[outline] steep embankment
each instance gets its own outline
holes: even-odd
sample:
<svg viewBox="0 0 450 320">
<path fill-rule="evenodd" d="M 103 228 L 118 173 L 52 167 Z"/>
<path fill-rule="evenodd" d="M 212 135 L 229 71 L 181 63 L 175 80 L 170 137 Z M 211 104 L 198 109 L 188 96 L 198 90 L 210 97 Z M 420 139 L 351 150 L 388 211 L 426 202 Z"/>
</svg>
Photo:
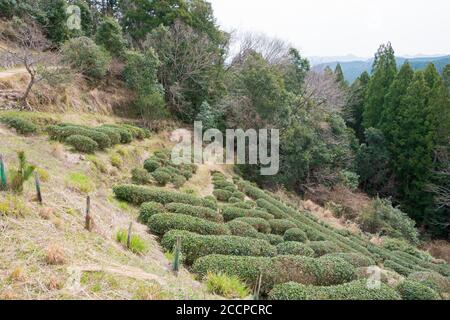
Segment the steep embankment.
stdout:
<svg viewBox="0 0 450 320">
<path fill-rule="evenodd" d="M 137 208 L 115 200 L 110 189 L 114 183 L 130 181 L 130 168 L 141 164 L 150 152 L 163 148 L 169 142 L 163 134 L 125 145 L 119 145 L 92 155 L 83 155 L 58 142 L 49 141 L 47 135 L 42 134 L 27 136 L 20 135 L 0 124 L 0 151 L 9 169 L 17 165 L 16 150 L 24 150 L 30 163 L 37 165 L 41 178 L 44 203 L 41 207 L 36 201 L 33 178 L 26 183 L 23 195 L 18 195 L 8 192 L 0 192 L 0 298 L 43 299 L 185 299 L 212 298 L 192 276 L 183 269 L 177 277 L 172 273 L 169 263 L 154 236 L 148 233 L 146 226 L 137 223 Z M 129 251 L 116 241 L 117 230 L 129 228 L 129 222 L 133 222 L 133 233 L 139 235 L 148 248 L 144 254 L 137 255 Z M 86 125 L 98 125 L 102 123 L 112 123 L 121 119 L 103 116 L 66 114 L 57 117 L 41 114 L 42 118 Z M 87 193 L 91 195 L 92 206 L 91 210 L 94 221 L 93 232 L 84 229 L 86 200 Z"/>
</svg>

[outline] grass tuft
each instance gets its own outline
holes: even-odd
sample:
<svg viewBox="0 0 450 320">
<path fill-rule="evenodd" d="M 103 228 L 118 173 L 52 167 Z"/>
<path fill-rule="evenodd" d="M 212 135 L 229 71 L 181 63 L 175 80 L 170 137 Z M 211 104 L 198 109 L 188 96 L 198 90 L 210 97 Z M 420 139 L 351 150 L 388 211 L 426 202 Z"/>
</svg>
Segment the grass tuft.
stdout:
<svg viewBox="0 0 450 320">
<path fill-rule="evenodd" d="M 140 255 L 144 254 L 147 250 L 147 245 L 145 241 L 138 235 L 136 234 L 132 234 L 131 239 L 130 247 L 129 250 L 136 254 Z M 119 230 L 116 234 L 116 241 L 120 242 L 125 248 L 127 245 L 128 232 L 124 230 Z"/>
<path fill-rule="evenodd" d="M 242 299 L 249 296 L 250 292 L 248 288 L 235 276 L 229 276 L 221 274 L 208 273 L 205 279 L 207 290 L 211 293 L 220 295 L 226 298 L 233 299 L 237 298 Z"/>
</svg>

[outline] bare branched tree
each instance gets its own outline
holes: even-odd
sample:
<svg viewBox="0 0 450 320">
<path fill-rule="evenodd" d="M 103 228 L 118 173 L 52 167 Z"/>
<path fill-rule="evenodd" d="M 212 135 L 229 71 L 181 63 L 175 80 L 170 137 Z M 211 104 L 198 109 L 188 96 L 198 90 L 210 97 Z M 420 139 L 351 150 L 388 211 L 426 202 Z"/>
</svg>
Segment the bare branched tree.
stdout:
<svg viewBox="0 0 450 320">
<path fill-rule="evenodd" d="M 246 55 L 250 52 L 256 52 L 262 55 L 263 58 L 271 64 L 279 64 L 286 60 L 290 49 L 292 46 L 283 40 L 281 39 L 269 37 L 267 35 L 258 33 L 247 33 L 243 34 L 236 34 L 234 40 L 237 52 L 233 58 L 232 64 L 239 64 L 239 62 L 245 59 Z"/>
<path fill-rule="evenodd" d="M 434 199 L 436 204 L 439 208 L 450 208 L 450 183 L 443 183 L 441 184 L 430 184 L 427 189 L 435 195 Z M 450 162 L 448 156 L 448 152 L 446 147 L 438 147 L 435 151 L 435 161 L 442 164 L 442 169 L 432 172 L 442 181 L 450 181 Z"/>
<path fill-rule="evenodd" d="M 46 80 L 51 83 L 61 83 L 62 77 L 61 67 L 58 62 L 58 54 L 50 51 L 51 44 L 46 38 L 38 25 L 32 20 L 20 21 L 16 20 L 11 22 L 0 34 L 0 39 L 5 44 L 0 49 L 2 56 L 15 66 L 23 66 L 30 77 L 28 84 L 21 98 L 21 106 L 30 110 L 32 109 L 28 102 L 29 95 L 34 85 L 41 81 Z"/>
</svg>

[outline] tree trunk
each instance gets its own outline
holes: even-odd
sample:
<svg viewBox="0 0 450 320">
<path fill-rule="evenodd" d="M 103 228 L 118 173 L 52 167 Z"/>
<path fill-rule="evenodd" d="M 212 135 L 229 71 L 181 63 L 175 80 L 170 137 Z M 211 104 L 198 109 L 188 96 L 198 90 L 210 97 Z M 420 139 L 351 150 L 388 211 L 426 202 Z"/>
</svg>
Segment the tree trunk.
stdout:
<svg viewBox="0 0 450 320">
<path fill-rule="evenodd" d="M 35 82 L 35 76 L 31 74 L 31 78 L 29 83 L 21 99 L 22 105 L 24 107 L 32 111 L 32 107 L 29 105 L 28 101 L 28 97 Z"/>
</svg>

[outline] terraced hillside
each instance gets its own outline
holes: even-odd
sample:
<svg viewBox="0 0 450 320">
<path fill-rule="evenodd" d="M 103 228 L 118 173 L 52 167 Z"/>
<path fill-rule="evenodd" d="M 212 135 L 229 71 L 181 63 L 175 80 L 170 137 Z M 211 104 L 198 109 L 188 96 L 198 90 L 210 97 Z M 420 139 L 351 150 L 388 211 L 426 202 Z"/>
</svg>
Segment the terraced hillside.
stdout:
<svg viewBox="0 0 450 320">
<path fill-rule="evenodd" d="M 235 276 L 253 289 L 261 281 L 259 293 L 264 297 L 279 299 L 433 299 L 446 298 L 449 292 L 450 267 L 446 264 L 436 261 L 426 253 L 411 246 L 406 249 L 391 245 L 387 248 L 373 244 L 366 236 L 335 229 L 320 221 L 308 212 L 299 210 L 288 203 L 284 203 L 271 194 L 236 176 L 230 181 L 222 172 L 212 172 L 215 199 L 209 196 L 203 198 L 155 187 L 146 187 L 131 185 L 118 185 L 113 188 L 117 199 L 141 206 L 140 219 L 149 226 L 149 231 L 158 236 L 164 249 L 170 251 L 180 242 L 184 265 L 201 279 L 209 273 Z M 150 171 L 157 170 L 158 166 L 170 163 L 168 156 L 161 153 L 151 159 L 154 165 Z M 379 274 L 381 284 L 373 289 L 369 281 Z M 173 169 L 185 169 L 171 164 Z"/>
<path fill-rule="evenodd" d="M 305 210 L 234 175 L 225 167 L 205 165 L 175 165 L 170 159 L 171 144 L 166 133 L 156 134 L 137 127 L 119 118 L 87 115 L 54 115 L 35 113 L 1 112 L 0 117 L 0 151 L 7 169 L 9 188 L 0 192 L 0 298 L 86 299 L 217 299 L 216 292 L 228 298 L 247 298 L 252 294 L 260 298 L 283 299 L 447 299 L 450 292 L 450 267 L 421 250 L 401 242 L 391 241 L 378 246 L 365 234 L 332 227 Z M 38 203 L 33 178 L 23 185 L 23 192 L 13 192 L 11 179 L 18 164 L 16 151 L 25 150 L 27 164 L 34 165 L 41 181 L 43 204 Z M 226 282 L 235 289 L 230 293 L 213 287 Z M 90 219 L 86 219 L 86 195 L 91 199 Z M 181 261 L 182 266 L 177 273 L 173 271 Z M 378 287 L 376 281 L 378 275 L 382 281 Z M 132 233 L 128 243 L 130 221 Z"/>
</svg>

